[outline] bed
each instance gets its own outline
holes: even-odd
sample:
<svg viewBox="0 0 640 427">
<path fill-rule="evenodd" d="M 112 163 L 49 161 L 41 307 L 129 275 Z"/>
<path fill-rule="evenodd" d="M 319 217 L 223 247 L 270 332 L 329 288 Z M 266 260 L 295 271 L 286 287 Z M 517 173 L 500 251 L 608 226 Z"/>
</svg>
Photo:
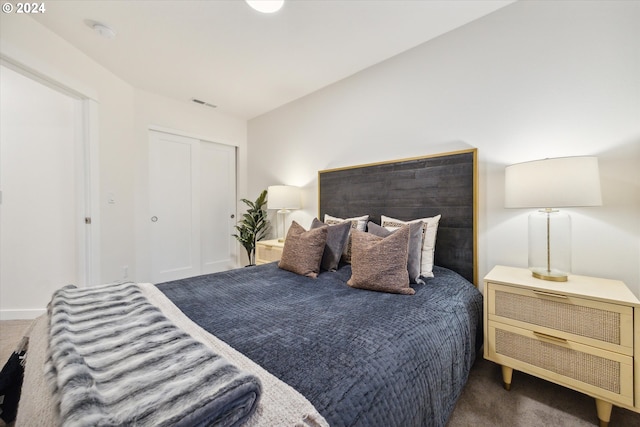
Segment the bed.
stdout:
<svg viewBox="0 0 640 427">
<path fill-rule="evenodd" d="M 371 221 L 380 224 L 391 217 L 402 221 L 440 215 L 432 275 L 412 284 L 410 295 L 359 289 L 348 284 L 360 267 L 355 240 L 353 265 L 341 261 L 334 271 L 322 271 L 315 277 L 307 277 L 279 267 L 277 262 L 142 287 L 143 293 L 173 321 L 196 339 L 209 344 L 215 341 L 214 350 L 258 376 L 263 386 L 260 406 L 252 415 L 247 425 L 416 426 L 445 426 L 464 386 L 482 340 L 482 296 L 476 288 L 476 150 L 472 149 L 447 154 L 323 171 L 318 174 L 319 218 L 350 218 L 366 214 Z M 276 421 L 268 412 L 291 404 L 297 407 L 287 421 Z M 18 425 L 41 406 L 28 401 L 20 405 Z M 28 359 L 25 383 L 29 381 L 43 361 Z M 30 348 L 43 344 L 38 338 Z M 46 326 L 39 325 L 41 332 L 46 334 Z M 397 230 L 409 230 L 408 224 Z"/>
</svg>

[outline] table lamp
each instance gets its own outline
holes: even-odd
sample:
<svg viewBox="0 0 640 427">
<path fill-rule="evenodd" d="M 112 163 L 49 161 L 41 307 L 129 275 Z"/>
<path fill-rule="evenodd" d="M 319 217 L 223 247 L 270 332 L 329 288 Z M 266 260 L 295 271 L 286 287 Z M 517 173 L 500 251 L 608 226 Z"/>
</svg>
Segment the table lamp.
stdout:
<svg viewBox="0 0 640 427">
<path fill-rule="evenodd" d="M 280 185 L 268 186 L 268 195 L 267 208 L 277 210 L 277 214 L 282 217 L 282 237 L 278 237 L 278 241 L 283 242 L 286 235 L 285 230 L 285 216 L 292 210 L 301 208 L 301 199 L 300 188 L 294 186 Z"/>
<path fill-rule="evenodd" d="M 602 206 L 598 161 L 597 157 L 563 157 L 525 162 L 505 167 L 505 208 L 540 208 L 537 212 L 530 214 L 528 221 L 529 248 L 528 265 L 534 277 L 545 280 L 558 281 L 566 281 L 571 269 L 571 220 L 568 214 L 557 209 L 563 207 Z"/>
</svg>

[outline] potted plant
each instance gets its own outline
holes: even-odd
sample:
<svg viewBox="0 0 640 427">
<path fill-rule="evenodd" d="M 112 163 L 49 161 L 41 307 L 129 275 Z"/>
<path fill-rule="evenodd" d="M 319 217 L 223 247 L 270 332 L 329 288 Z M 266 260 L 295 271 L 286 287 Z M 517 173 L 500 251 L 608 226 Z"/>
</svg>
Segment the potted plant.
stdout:
<svg viewBox="0 0 640 427">
<path fill-rule="evenodd" d="M 249 265 L 255 265 L 255 256 L 256 242 L 263 239 L 267 234 L 270 224 L 265 207 L 267 200 L 267 190 L 263 190 L 256 200 L 253 202 L 247 199 L 240 200 L 248 206 L 247 212 L 243 214 L 242 218 L 235 227 L 237 234 L 232 234 L 242 245 L 245 249 L 247 253 L 249 261 Z"/>
</svg>

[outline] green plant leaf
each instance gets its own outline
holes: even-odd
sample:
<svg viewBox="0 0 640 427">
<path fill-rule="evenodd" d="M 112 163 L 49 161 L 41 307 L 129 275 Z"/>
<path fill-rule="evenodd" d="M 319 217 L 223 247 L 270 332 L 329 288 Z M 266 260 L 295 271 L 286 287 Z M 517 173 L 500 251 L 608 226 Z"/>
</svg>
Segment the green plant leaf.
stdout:
<svg viewBox="0 0 640 427">
<path fill-rule="evenodd" d="M 270 227 L 270 222 L 267 218 L 267 214 L 265 206 L 267 202 L 267 190 L 263 190 L 255 201 L 251 201 L 247 199 L 241 199 L 242 202 L 248 206 L 247 210 L 235 226 L 237 233 L 232 235 L 240 242 L 247 252 L 250 264 L 253 264 L 255 260 L 255 250 L 256 242 L 266 237 Z"/>
</svg>

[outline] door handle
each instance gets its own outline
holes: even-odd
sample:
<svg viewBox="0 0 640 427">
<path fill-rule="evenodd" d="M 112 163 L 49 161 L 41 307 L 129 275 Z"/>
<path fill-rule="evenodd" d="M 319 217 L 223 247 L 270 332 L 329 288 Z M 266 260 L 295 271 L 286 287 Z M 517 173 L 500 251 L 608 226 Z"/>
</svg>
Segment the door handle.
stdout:
<svg viewBox="0 0 640 427">
<path fill-rule="evenodd" d="M 151 216 L 151 220 L 152 222 L 156 222 L 158 221 L 158 217 L 157 216 L 153 216 L 152 218 Z"/>
</svg>

